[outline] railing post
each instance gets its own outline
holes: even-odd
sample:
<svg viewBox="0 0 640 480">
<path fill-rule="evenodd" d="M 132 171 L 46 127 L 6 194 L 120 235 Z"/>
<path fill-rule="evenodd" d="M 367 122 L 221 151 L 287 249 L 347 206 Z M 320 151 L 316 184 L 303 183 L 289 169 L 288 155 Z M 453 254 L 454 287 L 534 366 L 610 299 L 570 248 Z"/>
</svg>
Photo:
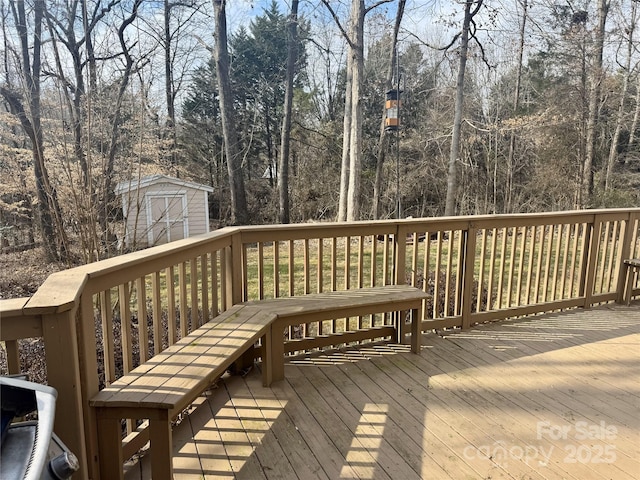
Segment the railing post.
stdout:
<svg viewBox="0 0 640 480">
<path fill-rule="evenodd" d="M 80 371 L 80 358 L 77 339 L 76 320 L 77 307 L 61 313 L 43 314 L 43 333 L 48 383 L 57 390 L 56 412 L 54 430 L 64 443 L 78 458 L 80 465 L 80 470 L 76 473 L 75 478 L 89 478 L 89 473 L 85 437 L 85 412 Z"/>
<path fill-rule="evenodd" d="M 395 274 L 394 283 L 397 285 L 402 285 L 407 283 L 406 272 L 406 242 L 407 228 L 400 224 L 396 224 L 396 231 L 394 237 L 394 247 L 395 253 L 394 266 Z"/>
<path fill-rule="evenodd" d="M 595 214 L 586 241 L 586 246 L 585 257 L 583 260 L 583 278 L 581 295 L 585 297 L 583 308 L 589 308 L 592 304 L 593 292 L 595 280 L 595 273 L 601 238 L 602 230 L 602 223 L 599 215 Z"/>
<path fill-rule="evenodd" d="M 474 283 L 476 243 L 477 230 L 474 224 L 470 222 L 468 228 L 461 233 L 464 235 L 463 242 L 463 285 L 462 292 L 460 296 L 461 300 L 462 328 L 466 329 L 471 327 L 471 315 L 472 293 Z"/>
<path fill-rule="evenodd" d="M 629 212 L 629 216 L 625 223 L 625 228 L 621 246 L 618 271 L 618 278 L 616 292 L 616 303 L 624 304 L 624 296 L 627 277 L 623 262 L 626 259 L 630 258 L 632 254 L 631 249 L 631 244 L 633 237 L 636 220 L 636 216 Z"/>
</svg>

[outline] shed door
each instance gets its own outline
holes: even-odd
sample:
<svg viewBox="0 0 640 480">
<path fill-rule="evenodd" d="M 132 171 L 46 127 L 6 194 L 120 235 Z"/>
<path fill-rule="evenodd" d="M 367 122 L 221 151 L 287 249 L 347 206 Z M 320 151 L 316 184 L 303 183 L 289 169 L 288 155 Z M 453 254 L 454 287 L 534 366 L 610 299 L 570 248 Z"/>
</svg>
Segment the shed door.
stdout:
<svg viewBox="0 0 640 480">
<path fill-rule="evenodd" d="M 182 193 L 177 193 L 173 194 L 147 194 L 147 203 L 148 241 L 150 245 L 166 243 L 188 237 L 187 210 L 187 203 L 186 194 Z"/>
</svg>

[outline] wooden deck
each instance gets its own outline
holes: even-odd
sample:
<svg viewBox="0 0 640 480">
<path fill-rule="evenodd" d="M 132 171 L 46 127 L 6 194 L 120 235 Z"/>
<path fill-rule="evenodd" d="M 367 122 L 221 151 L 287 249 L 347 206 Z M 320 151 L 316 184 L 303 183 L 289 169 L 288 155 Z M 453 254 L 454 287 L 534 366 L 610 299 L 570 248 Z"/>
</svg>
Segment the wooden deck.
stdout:
<svg viewBox="0 0 640 480">
<path fill-rule="evenodd" d="M 462 332 L 423 335 L 422 355 L 412 355 L 407 346 L 383 345 L 293 361 L 285 365 L 285 380 L 265 389 L 257 370 L 244 377 L 227 377 L 196 404 L 174 431 L 174 466 L 176 478 L 311 479 L 576 479 L 640 479 L 640 308 L 637 303 L 629 307 L 616 305 L 485 325 Z M 151 478 L 145 456 L 129 465 L 127 479 Z"/>
</svg>

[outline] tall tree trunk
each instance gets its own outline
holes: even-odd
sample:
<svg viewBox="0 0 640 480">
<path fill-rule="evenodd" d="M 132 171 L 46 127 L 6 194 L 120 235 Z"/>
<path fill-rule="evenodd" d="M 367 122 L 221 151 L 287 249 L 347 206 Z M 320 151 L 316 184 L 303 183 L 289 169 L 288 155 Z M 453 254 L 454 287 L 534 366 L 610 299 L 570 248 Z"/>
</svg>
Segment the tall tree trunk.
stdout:
<svg viewBox="0 0 640 480">
<path fill-rule="evenodd" d="M 125 37 L 125 30 L 137 17 L 139 8 L 144 0 L 135 0 L 132 9 L 132 13 L 122 23 L 118 29 L 118 36 L 125 61 L 125 66 L 120 83 L 113 115 L 108 156 L 106 165 L 103 174 L 103 182 L 101 199 L 99 207 L 99 218 L 102 230 L 104 249 L 110 255 L 111 246 L 115 244 L 116 239 L 110 228 L 110 221 L 113 217 L 112 207 L 114 202 L 113 180 L 117 147 L 120 140 L 120 135 L 122 119 L 121 110 L 126 91 L 134 65 L 134 61 L 130 53 Z"/>
<path fill-rule="evenodd" d="M 284 112 L 282 123 L 280 156 L 279 160 L 277 181 L 279 197 L 279 221 L 284 224 L 290 222 L 289 187 L 289 160 L 293 97 L 295 69 L 298 52 L 297 50 L 298 42 L 297 28 L 298 18 L 298 0 L 292 0 L 291 8 L 287 28 L 287 59 Z"/>
<path fill-rule="evenodd" d="M 622 131 L 625 114 L 625 107 L 626 97 L 628 92 L 631 73 L 631 62 L 634 50 L 633 35 L 636 27 L 637 13 L 637 1 L 631 1 L 632 9 L 629 20 L 629 24 L 625 29 L 628 34 L 627 49 L 627 57 L 624 70 L 623 84 L 618 107 L 614 132 L 611 141 L 609 154 L 606 168 L 606 172 L 601 181 L 604 193 L 605 195 L 610 188 L 610 179 L 617 157 L 617 153 L 621 131 Z"/>
<path fill-rule="evenodd" d="M 0 92 L 9 105 L 11 113 L 17 117 L 25 133 L 32 143 L 32 152 L 39 213 L 38 218 L 42 242 L 48 261 L 68 260 L 68 244 L 62 224 L 62 217 L 57 200 L 57 195 L 50 182 L 44 158 L 44 145 L 41 124 L 40 90 L 42 26 L 45 8 L 44 0 L 35 0 L 33 6 L 33 43 L 30 49 L 28 38 L 28 26 L 24 0 L 11 0 L 10 4 L 20 42 L 20 51 L 22 72 L 27 100 L 27 108 L 23 105 L 18 94 L 5 87 L 0 87 Z"/>
<path fill-rule="evenodd" d="M 634 114 L 630 130 L 629 145 L 632 146 L 636 140 L 635 135 L 636 130 L 640 121 L 640 75 L 638 75 L 637 78 L 636 94 L 635 99 L 635 107 Z"/>
<path fill-rule="evenodd" d="M 229 71 L 229 59 L 227 41 L 226 8 L 226 0 L 213 0 L 215 15 L 215 57 L 217 80 L 218 84 L 220 109 L 227 162 L 231 199 L 231 223 L 236 224 L 246 224 L 248 220 L 248 214 L 241 158 L 239 150 L 238 138 L 233 119 L 233 110 L 232 95 Z"/>
<path fill-rule="evenodd" d="M 169 138 L 169 149 L 170 147 L 169 158 L 171 167 L 176 170 L 176 175 L 179 175 L 176 154 L 177 143 L 176 128 L 175 99 L 172 64 L 171 53 L 171 35 L 170 24 L 172 5 L 168 0 L 164 0 L 164 37 L 163 41 L 164 53 L 165 79 L 165 99 L 167 106 L 167 122 L 166 127 Z"/>
<path fill-rule="evenodd" d="M 346 221 L 354 221 L 359 219 L 360 197 L 360 180 L 362 169 L 362 104 L 360 96 L 360 92 L 363 81 L 364 69 L 364 0 L 352 0 L 352 8 L 351 12 L 352 26 L 351 36 L 352 42 L 350 50 L 352 73 L 351 104 L 351 128 L 349 151 L 349 174 Z"/>
<path fill-rule="evenodd" d="M 464 14 L 463 27 L 460 39 L 460 51 L 459 66 L 456 85 L 456 95 L 451 147 L 448 168 L 446 201 L 445 204 L 445 215 L 450 216 L 455 214 L 458 189 L 458 184 L 459 156 L 461 133 L 464 96 L 464 81 L 468 51 L 468 47 L 471 21 L 479 9 L 483 0 L 477 0 L 476 8 L 472 11 L 474 0 L 466 0 Z"/>
<path fill-rule="evenodd" d="M 389 141 L 389 137 L 385 131 L 386 106 L 383 105 L 381 122 L 378 143 L 378 152 L 376 164 L 376 172 L 374 186 L 372 213 L 374 219 L 380 219 L 381 190 L 383 167 Z M 396 70 L 396 64 L 398 55 L 397 42 L 398 34 L 405 7 L 406 0 L 399 0 L 398 5 L 392 38 L 392 44 L 391 53 L 385 80 L 385 89 L 390 91 L 393 87 L 393 75 Z"/>
<path fill-rule="evenodd" d="M 521 81 L 522 75 L 524 47 L 525 43 L 525 33 L 527 17 L 528 0 L 523 0 L 522 5 L 523 14 L 520 29 L 517 69 L 515 91 L 514 89 L 513 110 L 514 117 L 518 114 L 520 102 Z M 512 202 L 514 175 L 514 162 L 516 143 L 516 134 L 515 130 L 511 132 L 510 137 L 507 165 L 507 183 L 506 187 L 504 213 L 511 213 L 513 209 Z"/>
<path fill-rule="evenodd" d="M 598 0 L 598 24 L 596 28 L 592 59 L 591 76 L 591 83 L 589 93 L 589 103 L 586 136 L 585 154 L 582 171 L 579 204 L 580 207 L 589 207 L 592 203 L 593 192 L 594 166 L 596 135 L 596 128 L 598 121 L 598 117 L 603 69 L 603 56 L 604 40 L 606 21 L 609 7 L 609 3 L 605 0 Z"/>
<path fill-rule="evenodd" d="M 347 202 L 349 178 L 349 167 L 351 136 L 352 108 L 353 108 L 352 101 L 353 76 L 352 69 L 352 57 L 350 53 L 347 56 L 345 96 L 345 102 L 343 124 L 343 143 L 341 161 L 340 190 L 339 191 L 339 202 L 337 220 L 341 222 L 346 221 L 347 211 Z"/>
</svg>

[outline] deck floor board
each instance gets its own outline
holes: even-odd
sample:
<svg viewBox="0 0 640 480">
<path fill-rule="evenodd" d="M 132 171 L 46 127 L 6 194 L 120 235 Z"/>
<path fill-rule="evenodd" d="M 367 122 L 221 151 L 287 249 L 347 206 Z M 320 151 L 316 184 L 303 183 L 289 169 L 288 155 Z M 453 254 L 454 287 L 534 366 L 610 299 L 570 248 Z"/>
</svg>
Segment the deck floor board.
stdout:
<svg viewBox="0 0 640 480">
<path fill-rule="evenodd" d="M 615 305 L 481 325 L 465 331 L 453 330 L 423 335 L 421 356 L 411 354 L 407 346 L 380 345 L 293 360 L 285 365 L 285 380 L 263 388 L 259 368 L 244 377 L 224 377 L 215 388 L 199 399 L 181 423 L 174 428 L 174 466 L 176 478 L 313 479 L 520 479 L 567 480 L 640 479 L 640 309 L 637 303 L 630 306 Z M 127 480 L 150 479 L 147 455 L 128 463 Z"/>
</svg>

